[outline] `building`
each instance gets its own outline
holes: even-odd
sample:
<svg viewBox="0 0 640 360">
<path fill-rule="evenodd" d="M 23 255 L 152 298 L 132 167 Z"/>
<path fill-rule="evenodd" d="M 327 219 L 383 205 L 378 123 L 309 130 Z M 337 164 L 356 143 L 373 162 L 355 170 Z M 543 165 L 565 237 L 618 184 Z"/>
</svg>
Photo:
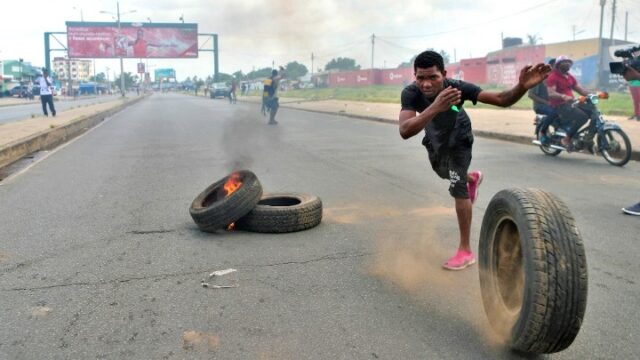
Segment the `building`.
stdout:
<svg viewBox="0 0 640 360">
<path fill-rule="evenodd" d="M 7 95 L 7 92 L 21 83 L 27 83 L 35 80 L 40 74 L 40 68 L 32 65 L 31 63 L 20 59 L 17 60 L 9 59 L 0 61 L 0 93 Z"/>
<path fill-rule="evenodd" d="M 609 68 L 609 62 L 623 60 L 614 56 L 616 50 L 627 48 L 635 44 L 627 41 L 606 39 L 602 39 L 603 53 L 603 58 L 598 67 L 598 48 L 599 42 L 597 38 L 540 45 L 526 45 L 519 41 L 510 41 L 505 45 L 516 44 L 489 53 L 484 57 L 479 58 L 463 59 L 459 62 L 445 65 L 448 77 L 482 85 L 487 84 L 507 87 L 515 85 L 518 80 L 520 70 L 527 65 L 546 61 L 564 54 L 575 61 L 571 71 L 581 85 L 592 88 L 596 86 L 598 73 L 602 76 L 602 83 L 606 87 L 615 87 L 624 81 L 621 76 L 611 74 Z M 370 69 L 341 72 L 331 72 L 324 74 L 327 80 L 322 83 L 330 87 L 352 87 L 367 86 L 377 84 L 392 85 L 407 84 L 413 81 L 413 66 L 404 68 L 390 69 Z M 315 81 L 324 80 L 317 75 L 313 75 Z"/>
<path fill-rule="evenodd" d="M 92 66 L 92 61 L 90 60 L 70 59 L 62 57 L 57 57 L 53 59 L 53 66 L 52 70 L 57 74 L 57 78 L 61 81 L 84 82 L 90 81 L 93 75 Z"/>
</svg>

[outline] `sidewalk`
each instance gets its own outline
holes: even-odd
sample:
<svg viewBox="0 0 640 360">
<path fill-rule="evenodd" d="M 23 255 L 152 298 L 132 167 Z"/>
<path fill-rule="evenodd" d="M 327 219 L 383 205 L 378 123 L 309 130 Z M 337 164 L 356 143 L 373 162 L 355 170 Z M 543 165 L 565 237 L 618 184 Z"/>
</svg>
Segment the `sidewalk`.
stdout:
<svg viewBox="0 0 640 360">
<path fill-rule="evenodd" d="M 4 97 L 0 98 L 0 108 L 8 106 L 12 106 L 34 104 L 40 104 L 40 97 L 36 95 L 33 100 L 23 99 L 25 98 L 9 97 Z M 92 95 L 88 96 L 84 95 L 76 97 L 58 95 L 53 98 L 57 101 L 70 101 L 88 99 L 96 98 L 98 96 Z M 108 94 L 103 96 L 109 96 Z"/>
<path fill-rule="evenodd" d="M 504 109 L 499 108 L 493 109 L 484 109 L 476 108 L 468 103 L 465 109 L 471 119 L 472 126 L 475 135 L 527 144 L 534 140 L 533 111 Z M 353 101 L 335 100 L 310 101 L 304 99 L 288 98 L 280 97 L 280 104 L 282 108 L 286 108 L 374 120 L 391 123 L 397 123 L 400 109 L 400 104 L 360 102 Z M 640 161 L 640 122 L 628 120 L 622 116 L 604 116 L 607 120 L 612 121 L 620 125 L 630 139 L 632 147 L 632 159 Z M 244 96 L 238 97 L 238 101 L 261 103 L 261 97 Z"/>
<path fill-rule="evenodd" d="M 90 105 L 58 112 L 57 117 L 50 117 L 40 116 L 15 122 L 0 124 L 0 168 L 8 165 L 26 155 L 35 151 L 51 148 L 80 134 L 100 122 L 106 117 L 124 107 L 144 98 L 144 96 L 121 99 Z"/>
</svg>

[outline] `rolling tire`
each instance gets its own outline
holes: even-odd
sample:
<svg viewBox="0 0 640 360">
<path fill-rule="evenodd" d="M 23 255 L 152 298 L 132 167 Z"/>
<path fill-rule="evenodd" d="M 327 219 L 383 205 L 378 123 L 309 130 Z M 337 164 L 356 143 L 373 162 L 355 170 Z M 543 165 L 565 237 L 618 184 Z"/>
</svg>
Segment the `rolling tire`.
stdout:
<svg viewBox="0 0 640 360">
<path fill-rule="evenodd" d="M 235 222 L 248 213 L 256 206 L 262 195 L 262 187 L 255 174 L 247 170 L 240 170 L 239 174 L 243 184 L 234 192 L 228 196 L 220 195 L 224 185 L 231 175 L 230 175 L 214 183 L 208 187 L 194 199 L 190 207 L 189 211 L 194 221 L 202 231 L 213 232 L 222 229 L 226 229 L 230 224 Z"/>
<path fill-rule="evenodd" d="M 481 291 L 484 307 L 492 327 L 515 350 L 530 353 L 553 353 L 567 348 L 574 340 L 580 329 L 587 304 L 587 266 L 583 244 L 574 219 L 566 205 L 552 194 L 538 189 L 521 189 L 515 188 L 501 191 L 494 196 L 489 204 L 483 219 L 479 244 L 479 267 Z"/>
<path fill-rule="evenodd" d="M 253 209 L 245 216 L 240 219 L 236 224 L 238 229 L 263 233 L 284 233 L 300 231 L 312 228 L 316 226 L 321 222 L 322 216 L 322 203 L 319 197 L 313 195 L 294 193 L 273 193 L 264 195 Z"/>
</svg>

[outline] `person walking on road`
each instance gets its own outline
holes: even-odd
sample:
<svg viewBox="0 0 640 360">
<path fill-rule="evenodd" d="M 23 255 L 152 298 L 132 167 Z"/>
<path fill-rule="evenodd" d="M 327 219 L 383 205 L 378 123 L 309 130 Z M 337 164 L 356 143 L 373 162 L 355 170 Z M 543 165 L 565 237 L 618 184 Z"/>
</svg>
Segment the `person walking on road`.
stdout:
<svg viewBox="0 0 640 360">
<path fill-rule="evenodd" d="M 56 115 L 56 111 L 54 106 L 52 89 L 53 91 L 53 82 L 51 78 L 47 69 L 43 67 L 42 71 L 42 75 L 36 80 L 39 82 L 40 90 L 40 99 L 42 104 L 43 114 L 48 117 L 47 104 L 54 118 Z"/>
<path fill-rule="evenodd" d="M 399 131 L 402 139 L 408 139 L 423 131 L 425 133 L 422 143 L 426 148 L 431 166 L 438 176 L 450 181 L 449 192 L 454 198 L 460 236 L 457 252 L 442 265 L 445 269 L 460 270 L 474 264 L 476 260 L 470 246 L 470 232 L 472 216 L 472 205 L 478 197 L 478 189 L 483 179 L 483 174 L 479 171 L 468 172 L 472 156 L 473 138 L 470 119 L 462 107 L 465 101 L 471 101 L 474 105 L 478 102 L 504 107 L 512 106 L 531 88 L 543 81 L 551 71 L 551 67 L 541 63 L 534 66 L 527 66 L 521 70 L 518 83 L 511 89 L 500 92 L 485 91 L 473 84 L 447 78 L 442 56 L 435 51 L 426 51 L 419 54 L 414 61 L 415 82 L 405 87 L 401 95 L 401 110 L 399 114 Z"/>
<path fill-rule="evenodd" d="M 640 81 L 640 72 L 631 67 L 627 66 L 626 70 L 623 75 L 625 79 L 631 83 L 633 81 Z M 635 204 L 624 208 L 621 210 L 626 214 L 631 215 L 640 216 L 640 202 Z M 638 114 L 638 108 L 639 104 L 635 103 L 635 97 L 634 100 L 634 106 L 636 106 L 636 114 Z M 638 91 L 640 91 L 640 87 L 637 87 Z M 640 101 L 640 99 L 637 100 Z M 640 120 L 640 118 L 637 119 Z"/>
<path fill-rule="evenodd" d="M 268 124 L 272 125 L 279 124 L 275 119 L 279 106 L 278 92 L 281 79 L 285 76 L 284 72 L 284 68 L 280 65 L 280 71 L 273 69 L 272 72 L 272 76 L 266 80 L 270 80 L 269 85 L 265 81 L 265 92 L 267 96 L 265 101 L 265 105 L 270 115 Z"/>
<path fill-rule="evenodd" d="M 634 109 L 634 115 L 629 118 L 629 120 L 635 120 L 640 121 L 640 72 L 639 72 L 631 67 L 627 67 L 624 76 L 626 81 L 627 79 L 629 86 L 629 90 L 632 98 Z"/>
</svg>

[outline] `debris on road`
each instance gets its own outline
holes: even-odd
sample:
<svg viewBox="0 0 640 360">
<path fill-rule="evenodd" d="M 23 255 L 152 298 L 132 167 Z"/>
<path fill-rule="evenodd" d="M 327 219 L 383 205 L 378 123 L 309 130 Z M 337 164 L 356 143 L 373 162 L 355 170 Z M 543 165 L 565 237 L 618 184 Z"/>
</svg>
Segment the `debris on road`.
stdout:
<svg viewBox="0 0 640 360">
<path fill-rule="evenodd" d="M 240 285 L 234 284 L 236 285 L 222 285 L 212 284 L 208 283 L 206 279 L 202 279 L 201 282 L 201 286 L 204 288 L 220 289 L 227 288 L 235 288 L 239 286 Z M 237 271 L 236 269 L 230 268 L 229 269 L 219 270 L 211 272 L 208 276 L 209 279 L 226 275 Z"/>
<path fill-rule="evenodd" d="M 221 276 L 226 275 L 230 273 L 236 272 L 238 270 L 231 268 L 228 269 L 215 271 L 209 274 L 209 278 L 211 278 L 217 276 Z"/>
<path fill-rule="evenodd" d="M 238 285 L 219 285 L 211 284 L 203 282 L 202 284 L 201 282 L 202 287 L 207 288 L 219 289 L 228 288 L 236 288 L 240 286 Z"/>
<path fill-rule="evenodd" d="M 47 316 L 51 313 L 52 309 L 48 307 L 44 306 L 37 306 L 39 307 L 35 307 L 32 311 L 32 316 L 37 317 L 43 317 Z"/>
</svg>

